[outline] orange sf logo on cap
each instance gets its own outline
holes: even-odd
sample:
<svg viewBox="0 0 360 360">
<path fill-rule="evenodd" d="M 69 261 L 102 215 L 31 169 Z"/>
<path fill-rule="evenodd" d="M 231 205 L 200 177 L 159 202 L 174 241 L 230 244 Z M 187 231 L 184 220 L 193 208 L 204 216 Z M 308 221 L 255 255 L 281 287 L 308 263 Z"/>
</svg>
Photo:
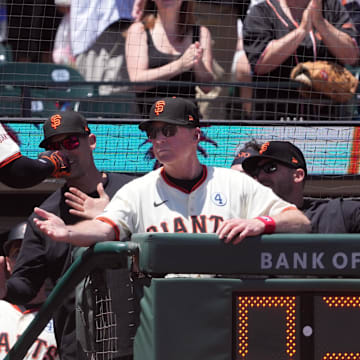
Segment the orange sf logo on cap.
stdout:
<svg viewBox="0 0 360 360">
<path fill-rule="evenodd" d="M 192 115 L 188 115 L 188 119 L 191 123 L 192 121 L 193 123 L 194 119 Z"/>
<path fill-rule="evenodd" d="M 157 116 L 162 112 L 164 111 L 165 101 L 161 100 L 160 100 L 156 102 L 155 106 L 154 111 Z"/>
<path fill-rule="evenodd" d="M 298 160 L 294 157 L 293 156 L 291 162 L 297 164 L 298 164 Z"/>
<path fill-rule="evenodd" d="M 268 148 L 270 144 L 270 142 L 265 142 L 261 147 L 259 151 L 259 154 L 262 155 Z"/>
<path fill-rule="evenodd" d="M 62 119 L 61 115 L 57 114 L 55 115 L 53 115 L 50 119 L 52 129 L 53 127 L 56 130 L 57 127 L 61 125 L 61 119 Z"/>
</svg>

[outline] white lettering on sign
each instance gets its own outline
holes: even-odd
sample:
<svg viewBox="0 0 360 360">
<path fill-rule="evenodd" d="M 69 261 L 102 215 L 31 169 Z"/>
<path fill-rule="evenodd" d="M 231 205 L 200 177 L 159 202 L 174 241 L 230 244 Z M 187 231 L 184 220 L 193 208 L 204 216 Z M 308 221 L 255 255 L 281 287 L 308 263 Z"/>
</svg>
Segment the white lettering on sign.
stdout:
<svg viewBox="0 0 360 360">
<path fill-rule="evenodd" d="M 282 252 L 277 253 L 265 252 L 260 252 L 260 266 L 261 270 L 286 270 L 288 269 L 295 270 L 299 269 L 304 270 L 324 269 L 328 267 L 341 270 L 346 269 L 360 269 L 360 252 L 353 252 L 349 254 L 342 252 L 331 253 L 319 252 L 294 252 L 290 253 Z"/>
</svg>

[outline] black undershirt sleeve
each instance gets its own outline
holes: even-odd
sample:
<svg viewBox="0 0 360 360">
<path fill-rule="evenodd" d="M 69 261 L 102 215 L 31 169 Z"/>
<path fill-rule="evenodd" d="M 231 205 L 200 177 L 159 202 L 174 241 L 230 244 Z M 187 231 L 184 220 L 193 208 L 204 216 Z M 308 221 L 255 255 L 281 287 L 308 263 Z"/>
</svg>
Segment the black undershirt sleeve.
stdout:
<svg viewBox="0 0 360 360">
<path fill-rule="evenodd" d="M 48 162 L 41 161 L 37 159 L 31 159 L 27 157 L 23 156 L 0 168 L 0 181 L 8 186 L 15 188 L 23 188 L 30 187 L 36 185 L 42 181 L 46 178 L 50 176 L 54 168 L 52 164 Z"/>
</svg>

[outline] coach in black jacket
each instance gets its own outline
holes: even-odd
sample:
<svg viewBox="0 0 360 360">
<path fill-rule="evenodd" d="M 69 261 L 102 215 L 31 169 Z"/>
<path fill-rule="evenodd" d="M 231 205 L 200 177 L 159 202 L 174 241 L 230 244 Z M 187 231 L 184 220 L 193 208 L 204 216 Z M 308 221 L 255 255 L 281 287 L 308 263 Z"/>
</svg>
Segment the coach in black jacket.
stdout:
<svg viewBox="0 0 360 360">
<path fill-rule="evenodd" d="M 66 224 L 74 224 L 83 218 L 78 217 L 76 210 L 70 210 L 74 199 L 71 195 L 70 187 L 75 187 L 91 197 L 107 196 L 103 191 L 111 198 L 120 187 L 133 178 L 127 175 L 106 173 L 101 172 L 96 168 L 93 157 L 93 151 L 96 146 L 96 136 L 90 132 L 84 117 L 77 113 L 68 111 L 54 115 L 44 123 L 44 140 L 39 145 L 47 150 L 61 149 L 68 157 L 71 167 L 71 174 L 66 180 L 66 184 L 50 196 L 40 207 L 60 216 Z M 70 266 L 73 247 L 68 244 L 54 242 L 37 229 L 33 221 L 34 213 L 28 220 L 28 224 L 21 250 L 18 256 L 14 271 L 4 288 L 4 280 L 1 285 L 1 297 L 13 303 L 24 304 L 30 301 L 36 294 L 44 282 L 46 278 L 50 278 L 54 285 Z M 71 360 L 86 359 L 85 354 L 77 354 L 76 347 L 75 324 L 75 307 L 74 294 L 72 294 L 55 313 L 54 317 L 56 337 L 60 354 L 62 360 Z"/>
</svg>

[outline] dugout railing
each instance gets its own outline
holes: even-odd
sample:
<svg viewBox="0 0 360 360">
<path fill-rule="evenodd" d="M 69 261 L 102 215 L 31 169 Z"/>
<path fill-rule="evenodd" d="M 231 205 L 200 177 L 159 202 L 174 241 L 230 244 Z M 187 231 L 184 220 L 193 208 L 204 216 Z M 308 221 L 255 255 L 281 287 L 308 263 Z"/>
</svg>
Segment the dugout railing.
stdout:
<svg viewBox="0 0 360 360">
<path fill-rule="evenodd" d="M 140 320 L 133 339 L 134 360 L 181 360 L 259 359 L 330 360 L 340 359 L 354 360 L 359 358 L 360 350 L 358 338 L 358 331 L 360 316 L 360 255 L 359 248 L 360 238 L 358 234 L 277 234 L 248 238 L 238 245 L 225 244 L 212 234 L 182 234 L 148 233 L 134 235 L 128 243 L 110 242 L 97 244 L 93 247 L 79 250 L 73 264 L 59 281 L 36 317 L 8 354 L 6 360 L 21 359 L 67 294 L 88 274 L 97 273 L 107 268 L 125 267 L 124 258 L 132 259 L 137 256 L 137 263 L 143 277 L 147 279 L 138 295 Z M 99 353 L 89 353 L 91 359 L 112 359 L 117 357 L 116 347 L 108 347 L 109 338 L 99 337 L 105 345 Z M 139 280 L 139 273 L 135 273 L 134 280 Z M 125 317 L 121 320 L 127 324 L 130 320 Z M 102 328 L 102 334 L 109 334 Z"/>
</svg>

